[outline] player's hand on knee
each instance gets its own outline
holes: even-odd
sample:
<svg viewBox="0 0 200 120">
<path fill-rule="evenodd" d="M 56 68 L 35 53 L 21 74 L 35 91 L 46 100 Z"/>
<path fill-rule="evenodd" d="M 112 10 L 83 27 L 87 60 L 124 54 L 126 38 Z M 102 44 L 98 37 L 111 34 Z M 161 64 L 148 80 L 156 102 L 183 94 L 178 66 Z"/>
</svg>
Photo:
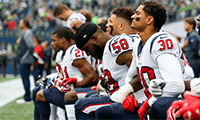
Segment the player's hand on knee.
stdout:
<svg viewBox="0 0 200 120">
<path fill-rule="evenodd" d="M 184 103 L 186 104 L 184 107 L 184 105 L 176 112 L 175 113 L 176 116 L 178 116 L 182 115 L 183 117 L 183 118 L 191 120 L 200 119 L 200 100 L 193 100 L 193 102 Z"/>
<path fill-rule="evenodd" d="M 44 88 L 48 79 L 45 77 L 42 78 L 42 79 L 36 82 L 36 86 L 37 84 L 42 90 Z"/>
<path fill-rule="evenodd" d="M 145 114 L 149 111 L 150 107 L 148 103 L 148 99 L 146 99 L 143 103 L 143 104 L 138 110 L 138 114 L 141 120 L 146 120 L 144 118 Z"/>
<path fill-rule="evenodd" d="M 130 112 L 134 112 L 136 110 L 134 109 L 138 107 L 138 101 L 132 96 L 127 96 L 127 97 L 124 101 L 122 105 L 125 110 Z"/>
<path fill-rule="evenodd" d="M 62 83 L 61 85 L 63 78 L 59 78 L 54 81 L 54 85 L 53 86 L 57 88 L 62 86 Z"/>
<path fill-rule="evenodd" d="M 74 85 L 66 85 L 64 86 L 58 87 L 58 91 L 59 90 L 64 93 L 65 93 L 74 89 L 73 86 Z"/>
<path fill-rule="evenodd" d="M 76 84 L 77 80 L 77 78 L 67 78 L 63 80 L 61 84 L 63 86 L 69 85 L 72 84 Z"/>
<path fill-rule="evenodd" d="M 163 92 L 163 88 L 165 85 L 166 84 L 164 80 L 160 79 L 155 79 L 150 81 L 149 90 L 151 94 L 155 97 L 156 97 L 156 98 L 161 96 Z"/>
<path fill-rule="evenodd" d="M 46 85 L 46 89 L 48 89 L 52 87 L 54 87 L 55 78 L 54 77 L 52 78 L 48 78 Z"/>
<path fill-rule="evenodd" d="M 185 102 L 184 101 L 186 100 L 177 100 L 175 101 L 174 101 L 168 109 L 167 112 L 167 120 L 176 120 L 176 117 L 179 117 L 175 115 L 175 112 L 178 111 Z"/>
<path fill-rule="evenodd" d="M 183 117 L 183 118 L 192 120 L 196 119 L 200 119 L 200 99 L 199 94 L 197 94 L 193 92 L 186 92 L 188 91 L 184 92 L 184 95 L 185 99 L 183 101 L 182 106 L 180 106 L 180 109 L 175 112 L 175 116 L 179 116 L 182 115 Z"/>
</svg>

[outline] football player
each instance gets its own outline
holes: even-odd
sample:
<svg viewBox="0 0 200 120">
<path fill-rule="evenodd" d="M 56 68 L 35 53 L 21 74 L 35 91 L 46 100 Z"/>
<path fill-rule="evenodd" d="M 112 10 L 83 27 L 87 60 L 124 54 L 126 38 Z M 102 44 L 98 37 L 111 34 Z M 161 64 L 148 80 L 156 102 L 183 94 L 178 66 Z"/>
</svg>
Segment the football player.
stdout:
<svg viewBox="0 0 200 120">
<path fill-rule="evenodd" d="M 199 78 L 194 78 L 196 79 L 191 80 L 190 84 L 191 90 L 191 92 L 185 92 L 184 95 L 185 99 L 181 101 L 174 101 L 170 107 L 169 108 L 167 112 L 168 116 L 166 117 L 170 120 L 174 120 L 178 117 L 182 115 L 183 117 L 183 118 L 191 120 L 196 119 L 200 119 L 200 114 L 199 110 L 200 106 L 200 87 Z M 200 35 L 200 14 L 197 18 L 198 23 L 197 24 L 198 32 Z"/>
<path fill-rule="evenodd" d="M 77 47 L 83 50 L 88 54 L 99 59 L 102 59 L 103 70 L 104 74 L 104 78 L 108 80 L 109 81 L 107 81 L 110 94 L 112 94 L 119 89 L 119 87 L 123 86 L 125 81 L 124 80 L 125 77 L 128 70 L 128 68 L 132 60 L 132 48 L 133 44 L 132 39 L 131 37 L 124 34 L 120 35 L 115 35 L 113 38 L 111 35 L 107 34 L 99 28 L 94 24 L 89 22 L 89 23 L 82 24 L 79 28 L 76 33 L 76 38 L 75 40 Z M 109 96 L 104 96 L 102 97 L 96 97 L 79 99 L 75 104 L 75 108 L 76 118 L 79 119 L 94 119 L 93 113 L 99 108 L 103 106 L 109 105 L 113 102 L 109 101 Z"/>
<path fill-rule="evenodd" d="M 71 93 L 68 99 L 73 95 L 76 99 L 77 97 L 76 91 L 80 91 L 80 89 L 73 90 L 74 87 L 86 87 L 92 84 L 96 81 L 96 74 L 93 68 L 90 64 L 91 60 L 86 54 L 85 52 L 78 49 L 75 44 L 72 44 L 71 41 L 72 38 L 70 29 L 65 27 L 61 27 L 56 30 L 52 35 L 52 44 L 53 48 L 55 51 L 59 51 L 56 56 L 57 70 L 61 74 L 60 78 L 55 80 L 54 85 L 56 88 L 43 89 L 38 92 L 37 91 L 36 100 L 36 104 L 37 104 L 40 115 L 40 119 L 48 119 L 49 115 L 49 104 L 47 103 L 51 103 L 64 109 L 65 107 L 64 103 L 64 99 L 65 93 L 68 94 L 67 92 Z M 65 85 L 62 84 L 62 81 L 70 81 L 70 83 Z M 88 92 L 90 89 L 92 88 L 88 88 Z M 83 91 L 81 90 L 82 93 Z"/>
<path fill-rule="evenodd" d="M 138 31 L 141 39 L 140 41 L 135 43 L 136 44 L 133 53 L 134 58 L 131 64 L 132 71 L 132 76 L 137 75 L 141 84 L 145 88 L 144 92 L 147 98 L 139 109 L 137 110 L 137 103 L 135 98 L 131 96 L 131 101 L 128 95 L 133 92 L 137 91 L 138 85 L 136 85 L 136 79 L 129 82 L 128 80 L 126 84 L 113 94 L 111 96 L 111 100 L 116 101 L 124 101 L 127 107 L 125 107 L 127 111 L 137 111 L 140 119 L 144 119 L 145 114 L 150 110 L 149 115 L 150 115 L 150 119 L 154 119 L 155 114 L 160 113 L 158 118 L 163 119 L 167 118 L 166 112 L 168 108 L 174 100 L 178 99 L 177 96 L 183 92 L 185 88 L 183 80 L 182 73 L 183 63 L 182 52 L 175 38 L 170 35 L 169 33 L 165 32 L 158 32 L 166 21 L 167 17 L 166 11 L 164 7 L 156 2 L 150 1 L 145 1 L 136 9 L 135 14 L 131 18 L 133 19 L 131 24 L 132 28 Z M 163 89 L 163 94 L 158 99 L 152 96 L 149 90 L 149 84 L 151 80 L 160 81 L 161 85 Z M 150 107 L 154 107 L 154 111 L 151 111 Z M 158 108 L 162 108 L 162 111 L 158 111 L 157 107 Z"/>
<path fill-rule="evenodd" d="M 108 20 L 108 22 L 106 26 L 107 27 L 106 32 L 114 36 L 115 35 L 126 34 L 132 37 L 132 39 L 135 43 L 135 41 L 139 41 L 140 39 L 139 35 L 136 32 L 136 31 L 131 28 L 131 24 L 132 20 L 131 17 L 134 13 L 134 12 L 131 8 L 121 7 L 116 9 L 115 9 L 112 13 L 111 17 Z M 113 103 L 109 106 L 105 106 L 98 109 L 95 113 L 95 119 L 131 119 L 129 118 L 139 119 L 138 115 L 136 114 L 133 115 L 133 114 L 124 110 L 121 103 Z M 140 102 L 144 101 L 145 99 L 143 89 L 134 94 L 135 98 Z M 132 77 L 131 79 L 135 76 L 130 76 Z"/>
</svg>

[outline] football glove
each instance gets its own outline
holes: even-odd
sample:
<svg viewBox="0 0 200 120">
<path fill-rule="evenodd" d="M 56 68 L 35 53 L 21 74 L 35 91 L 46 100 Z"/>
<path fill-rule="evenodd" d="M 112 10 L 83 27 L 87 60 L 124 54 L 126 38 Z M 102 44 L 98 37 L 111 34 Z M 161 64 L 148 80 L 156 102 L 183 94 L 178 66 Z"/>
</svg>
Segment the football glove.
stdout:
<svg viewBox="0 0 200 120">
<path fill-rule="evenodd" d="M 138 105 L 138 101 L 132 96 L 127 96 L 122 105 L 125 110 L 130 112 L 134 112 L 135 110 L 136 107 L 137 109 Z"/>
<path fill-rule="evenodd" d="M 195 119 L 200 119 L 200 97 L 197 96 L 199 95 L 194 95 L 194 93 L 190 92 L 184 92 L 184 96 L 186 100 L 184 102 L 178 111 L 175 112 L 175 116 L 178 116 L 182 115 L 184 117 L 182 118 L 194 120 Z"/>
<path fill-rule="evenodd" d="M 155 80 L 151 80 L 150 83 L 149 87 L 149 91 L 155 98 L 156 96 L 156 98 L 161 96 L 163 91 L 163 89 L 166 83 L 163 79 L 153 79 Z"/>
<path fill-rule="evenodd" d="M 61 85 L 63 78 L 59 78 L 54 81 L 54 85 L 53 86 L 57 88 L 62 86 L 62 83 Z"/>
<path fill-rule="evenodd" d="M 138 114 L 140 118 L 140 120 L 146 120 L 144 118 L 145 114 L 149 111 L 150 107 L 148 103 L 148 99 L 147 99 L 143 102 L 142 106 L 138 109 Z"/>
<path fill-rule="evenodd" d="M 167 120 L 176 120 L 176 116 L 175 113 L 179 108 L 180 110 L 180 107 L 184 104 L 184 100 L 181 101 L 177 100 L 175 101 L 174 101 L 168 109 L 167 112 Z"/>
<path fill-rule="evenodd" d="M 67 85 L 59 87 L 57 87 L 57 89 L 64 93 L 68 92 L 69 91 L 74 89 L 72 83 L 71 85 Z"/>
<path fill-rule="evenodd" d="M 97 90 L 97 86 L 94 86 L 90 89 L 93 90 Z"/>
<path fill-rule="evenodd" d="M 48 78 L 47 83 L 45 88 L 48 89 L 52 87 L 53 85 L 54 87 L 55 78 Z"/>
<path fill-rule="evenodd" d="M 77 78 L 67 78 L 65 79 L 61 82 L 62 87 L 63 86 L 70 85 L 71 84 L 75 84 L 77 82 Z"/>
<path fill-rule="evenodd" d="M 38 82 L 37 80 L 36 85 L 39 86 L 42 90 L 46 85 L 46 81 L 47 83 L 48 78 L 44 77 Z"/>
</svg>

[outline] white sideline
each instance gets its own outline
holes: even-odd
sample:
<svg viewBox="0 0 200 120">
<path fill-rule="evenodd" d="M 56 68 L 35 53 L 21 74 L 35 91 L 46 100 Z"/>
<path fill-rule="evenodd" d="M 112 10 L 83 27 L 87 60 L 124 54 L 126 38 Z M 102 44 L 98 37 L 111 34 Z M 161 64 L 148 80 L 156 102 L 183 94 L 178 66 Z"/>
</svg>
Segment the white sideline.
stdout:
<svg viewBox="0 0 200 120">
<path fill-rule="evenodd" d="M 0 82 L 0 107 L 1 107 L 14 100 L 19 97 L 23 96 L 25 92 L 24 89 L 21 78 L 17 78 L 19 79 L 15 79 L 3 82 Z M 31 84 L 31 90 L 35 87 L 34 82 L 33 76 L 31 74 L 30 78 Z"/>
</svg>

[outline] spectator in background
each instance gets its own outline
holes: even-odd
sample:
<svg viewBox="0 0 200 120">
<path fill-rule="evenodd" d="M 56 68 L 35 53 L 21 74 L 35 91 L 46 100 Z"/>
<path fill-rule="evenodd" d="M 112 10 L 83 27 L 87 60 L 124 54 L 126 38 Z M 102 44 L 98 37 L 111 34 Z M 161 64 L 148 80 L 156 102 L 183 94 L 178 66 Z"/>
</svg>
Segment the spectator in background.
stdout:
<svg viewBox="0 0 200 120">
<path fill-rule="evenodd" d="M 35 86 L 36 85 L 36 81 L 40 79 L 43 75 L 42 72 L 43 74 L 44 64 L 44 54 L 43 49 L 41 43 L 42 43 L 42 39 L 37 36 L 34 36 L 33 40 L 34 42 L 34 46 L 35 46 L 33 55 L 35 59 L 35 60 L 32 64 L 30 69 L 32 70 L 35 82 Z"/>
<path fill-rule="evenodd" d="M 17 54 L 18 53 L 14 52 L 13 53 L 12 65 L 14 76 L 15 77 L 16 77 L 18 73 L 17 64 Z"/>
<path fill-rule="evenodd" d="M 193 69 L 195 76 L 195 77 L 199 77 L 200 67 L 199 49 L 199 43 L 200 39 L 198 34 L 195 30 L 196 26 L 196 22 L 194 18 L 193 17 L 189 17 L 185 19 L 185 25 L 184 27 L 187 32 L 187 35 L 185 39 L 184 45 L 182 46 L 182 50 L 186 53 L 184 53 L 189 63 Z"/>
<path fill-rule="evenodd" d="M 98 19 L 98 23 L 97 23 L 100 28 L 105 32 L 106 32 L 106 27 L 107 29 L 106 25 L 108 21 L 109 20 L 105 17 L 102 17 Z"/>
<path fill-rule="evenodd" d="M 98 24 L 102 23 L 106 23 L 107 25 L 108 19 L 106 17 L 102 17 L 98 19 Z"/>
<path fill-rule="evenodd" d="M 7 60 L 6 53 L 6 47 L 5 42 L 1 42 L 0 51 L 0 67 L 2 67 L 2 72 L 4 79 L 6 76 L 6 67 L 7 63 L 6 65 Z"/>
<path fill-rule="evenodd" d="M 42 46 L 44 50 L 44 65 L 45 75 L 47 75 L 51 74 L 51 62 L 52 50 L 50 46 L 49 47 L 49 42 L 48 41 L 44 41 L 42 44 Z"/>
<path fill-rule="evenodd" d="M 13 55 L 12 64 L 12 65 L 14 77 L 16 77 L 18 73 L 18 63 L 20 63 L 16 60 L 18 60 L 17 57 L 17 44 L 14 44 L 13 47 L 13 52 L 12 57 Z"/>
<path fill-rule="evenodd" d="M 106 23 L 101 23 L 97 25 L 99 26 L 97 27 L 100 27 L 105 33 L 107 28 L 106 26 Z"/>
<path fill-rule="evenodd" d="M 3 22 L 3 30 L 4 34 L 5 32 L 8 28 L 8 23 L 7 19 L 4 19 Z"/>
<path fill-rule="evenodd" d="M 23 99 L 20 99 L 16 101 L 18 104 L 31 103 L 30 86 L 30 81 L 29 77 L 30 73 L 30 67 L 31 65 L 34 61 L 33 53 L 34 49 L 33 36 L 34 38 L 32 31 L 31 32 L 30 27 L 29 20 L 27 19 L 22 19 L 20 22 L 19 26 L 22 31 L 22 36 L 17 39 L 16 43 L 18 44 L 17 55 L 18 60 L 20 64 L 19 66 L 20 68 L 20 73 L 22 80 L 25 91 L 25 94 Z"/>
</svg>

